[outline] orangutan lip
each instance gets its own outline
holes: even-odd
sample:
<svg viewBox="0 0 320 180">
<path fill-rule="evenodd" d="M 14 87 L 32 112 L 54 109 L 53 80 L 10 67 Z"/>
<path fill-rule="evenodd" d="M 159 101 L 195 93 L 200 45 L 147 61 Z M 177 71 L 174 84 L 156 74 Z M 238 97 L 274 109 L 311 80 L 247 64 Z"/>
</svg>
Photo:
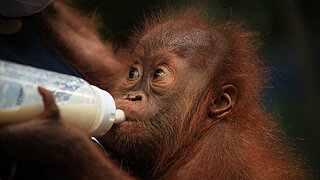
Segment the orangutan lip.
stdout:
<svg viewBox="0 0 320 180">
<path fill-rule="evenodd" d="M 127 108 L 120 106 L 116 107 L 119 109 L 122 109 L 124 111 L 126 118 L 124 122 L 137 122 L 136 118 L 131 116 L 130 115 L 130 111 L 127 110 Z"/>
<path fill-rule="evenodd" d="M 132 122 L 136 122 L 136 120 L 128 118 L 126 118 L 125 123 L 126 121 L 129 122 L 127 121 Z"/>
</svg>

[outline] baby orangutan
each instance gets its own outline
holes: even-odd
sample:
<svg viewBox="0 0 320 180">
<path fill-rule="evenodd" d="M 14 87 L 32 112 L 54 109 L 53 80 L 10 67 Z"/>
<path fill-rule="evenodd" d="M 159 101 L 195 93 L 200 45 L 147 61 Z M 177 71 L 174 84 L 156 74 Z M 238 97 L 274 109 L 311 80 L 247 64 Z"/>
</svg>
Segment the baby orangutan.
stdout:
<svg viewBox="0 0 320 180">
<path fill-rule="evenodd" d="M 76 179 L 130 179 L 135 178 L 150 179 L 310 179 L 303 158 L 295 156 L 277 123 L 262 105 L 260 95 L 265 83 L 264 74 L 265 70 L 256 55 L 257 45 L 255 34 L 243 30 L 239 25 L 232 23 L 213 25 L 198 11 L 190 9 L 160 15 L 155 15 L 145 21 L 142 28 L 136 31 L 127 46 L 118 49 L 114 54 L 110 47 L 106 48 L 96 36 L 84 36 L 82 42 L 94 42 L 97 49 L 88 48 L 93 51 L 81 51 L 81 47 L 75 48 L 74 52 L 77 56 L 63 53 L 63 48 L 56 46 L 56 50 L 66 57 L 89 81 L 106 89 L 115 97 L 117 108 L 124 110 L 127 118 L 125 122 L 114 125 L 110 131 L 98 139 L 106 151 L 107 157 L 83 133 L 59 120 L 58 110 L 52 101 L 52 97 L 45 89 L 40 89 L 47 106 L 41 118 L 28 122 L 0 128 L 1 158 L 22 159 L 30 159 L 35 158 L 37 162 L 44 162 L 53 166 L 71 178 Z M 71 38 L 73 33 L 71 28 L 62 32 L 63 26 L 59 28 L 50 27 L 53 32 L 60 37 L 60 42 L 69 43 L 63 39 Z M 93 60 L 103 55 L 93 52 L 103 52 L 103 49 L 111 52 L 110 60 L 115 69 L 108 67 L 108 62 Z M 57 15 L 67 7 L 56 1 L 53 17 Z M 42 13 L 48 18 L 53 11 L 49 9 Z M 87 69 L 81 63 L 89 64 L 91 73 L 87 73 Z M 79 44 L 65 44 L 71 49 Z M 95 68 L 101 70 L 92 78 Z M 63 17 L 55 18 L 58 24 Z M 69 37 L 63 37 L 62 33 L 68 33 Z M 81 53 L 89 53 L 82 59 Z M 117 76 L 116 80 L 107 79 Z M 102 67 L 108 68 L 104 73 Z M 85 26 L 81 32 L 86 32 Z M 79 23 L 75 25 L 83 27 Z M 70 23 L 74 21 L 64 21 Z"/>
</svg>

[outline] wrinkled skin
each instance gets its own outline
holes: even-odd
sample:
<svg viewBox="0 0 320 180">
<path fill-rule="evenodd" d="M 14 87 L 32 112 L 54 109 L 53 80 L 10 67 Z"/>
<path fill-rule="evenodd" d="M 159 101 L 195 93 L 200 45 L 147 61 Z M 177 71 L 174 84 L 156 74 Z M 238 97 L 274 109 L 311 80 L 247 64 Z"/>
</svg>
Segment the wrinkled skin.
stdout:
<svg viewBox="0 0 320 180">
<path fill-rule="evenodd" d="M 137 169 L 142 169 L 146 167 L 145 172 L 149 171 L 148 166 L 155 165 L 157 157 L 165 150 L 163 148 L 170 147 L 177 139 L 177 133 L 181 127 L 182 119 L 191 117 L 186 117 L 186 113 L 191 109 L 190 104 L 197 103 L 196 99 L 201 97 L 208 83 L 211 72 L 204 68 L 200 68 L 193 65 L 191 59 L 184 58 L 173 52 L 180 50 L 184 44 L 174 44 L 175 37 L 164 43 L 160 40 L 154 38 L 155 34 L 165 31 L 169 25 L 160 26 L 146 35 L 134 48 L 134 51 L 129 55 L 128 60 L 127 76 L 122 79 L 119 90 L 110 92 L 114 95 L 116 101 L 117 107 L 124 110 L 128 119 L 123 123 L 115 125 L 107 134 L 99 139 L 105 147 L 118 156 L 124 156 L 130 165 L 132 162 Z M 198 44 L 205 43 L 205 37 L 198 36 Z M 184 30 L 177 29 L 176 36 L 185 33 Z M 147 49 L 155 44 L 159 46 L 155 49 Z M 191 38 L 195 34 L 188 34 Z M 212 67 L 214 63 L 209 63 Z"/>
</svg>

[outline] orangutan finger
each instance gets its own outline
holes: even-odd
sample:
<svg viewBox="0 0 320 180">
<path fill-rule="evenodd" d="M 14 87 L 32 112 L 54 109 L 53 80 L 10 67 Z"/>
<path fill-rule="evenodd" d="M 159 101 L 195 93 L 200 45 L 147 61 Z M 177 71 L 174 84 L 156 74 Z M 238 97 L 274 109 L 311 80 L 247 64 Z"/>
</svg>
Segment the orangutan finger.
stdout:
<svg viewBox="0 0 320 180">
<path fill-rule="evenodd" d="M 55 102 L 53 95 L 49 91 L 44 88 L 39 86 L 38 89 L 38 90 L 41 95 L 43 99 L 44 105 L 44 110 L 40 115 L 39 117 L 45 119 L 59 119 L 60 117 L 59 109 L 58 108 Z"/>
</svg>

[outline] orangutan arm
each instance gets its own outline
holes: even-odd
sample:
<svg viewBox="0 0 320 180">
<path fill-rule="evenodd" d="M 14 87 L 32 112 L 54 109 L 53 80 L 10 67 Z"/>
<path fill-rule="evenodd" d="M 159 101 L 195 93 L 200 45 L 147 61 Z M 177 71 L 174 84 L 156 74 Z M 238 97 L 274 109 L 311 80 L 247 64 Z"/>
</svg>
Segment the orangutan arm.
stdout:
<svg viewBox="0 0 320 180">
<path fill-rule="evenodd" d="M 111 43 L 106 43 L 101 40 L 96 29 L 94 21 L 82 16 L 79 12 L 60 1 L 54 1 L 51 5 L 41 12 L 35 15 L 33 18 L 40 34 L 41 34 L 43 40 L 57 52 L 62 56 L 66 58 L 67 61 L 91 83 L 108 90 L 108 88 L 113 86 L 114 80 L 122 67 L 119 61 L 116 60 Z"/>
</svg>

